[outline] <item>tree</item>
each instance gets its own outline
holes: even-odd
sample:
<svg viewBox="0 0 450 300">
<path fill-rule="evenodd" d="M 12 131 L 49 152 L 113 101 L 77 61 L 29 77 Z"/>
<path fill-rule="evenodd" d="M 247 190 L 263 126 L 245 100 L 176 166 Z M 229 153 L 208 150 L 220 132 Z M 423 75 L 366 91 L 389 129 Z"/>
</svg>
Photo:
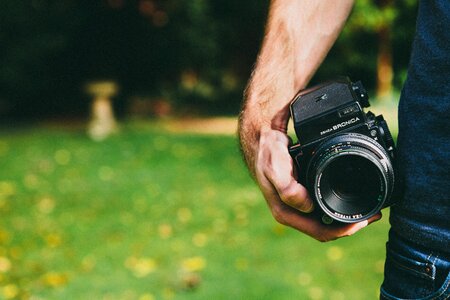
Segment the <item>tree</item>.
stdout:
<svg viewBox="0 0 450 300">
<path fill-rule="evenodd" d="M 62 114 L 87 115 L 89 106 L 81 87 L 89 80 L 112 79 L 122 87 L 116 106 L 125 107 L 129 98 L 135 94 L 149 100 L 162 99 L 180 111 L 236 114 L 239 109 L 242 93 L 253 66 L 263 34 L 269 0 L 214 0 L 69 0 L 59 1 L 53 0 L 23 1 L 3 1 L 0 17 L 0 114 L 13 113 L 20 116 Z M 370 90 L 376 90 L 382 95 L 401 85 L 405 77 L 409 51 L 414 31 L 414 23 L 417 0 L 357 0 L 346 28 L 312 81 L 320 81 L 347 74 L 356 79 L 361 79 Z"/>
<path fill-rule="evenodd" d="M 360 0 L 355 2 L 355 10 L 349 21 L 348 30 L 351 31 L 350 35 L 357 31 L 362 31 L 370 35 L 375 35 L 377 52 L 376 57 L 376 94 L 378 98 L 382 99 L 392 94 L 394 78 L 394 47 L 405 49 L 410 49 L 410 44 L 412 41 L 412 34 L 414 31 L 414 22 L 415 18 L 404 18 L 406 10 L 409 16 L 416 16 L 410 12 L 416 9 L 417 1 L 413 0 L 405 1 L 381 0 Z M 397 36 L 400 35 L 408 36 L 411 40 L 405 41 L 401 44 L 397 43 L 393 44 L 393 35 Z M 404 24 L 409 24 L 409 26 L 397 26 L 400 21 Z M 401 67 L 406 68 L 406 63 Z"/>
</svg>

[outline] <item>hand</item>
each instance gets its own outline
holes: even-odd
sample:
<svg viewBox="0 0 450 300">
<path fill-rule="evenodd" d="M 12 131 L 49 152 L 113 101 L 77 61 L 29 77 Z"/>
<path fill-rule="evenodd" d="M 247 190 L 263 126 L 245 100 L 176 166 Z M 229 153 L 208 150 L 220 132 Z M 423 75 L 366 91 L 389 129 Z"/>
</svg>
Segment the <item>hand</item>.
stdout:
<svg viewBox="0 0 450 300">
<path fill-rule="evenodd" d="M 244 104 L 239 123 L 239 134 L 242 151 L 248 167 L 258 183 L 275 219 L 282 224 L 292 227 L 320 241 L 327 241 L 353 234 L 370 223 L 381 218 L 381 214 L 359 223 L 328 226 L 323 224 L 314 216 L 307 214 L 313 210 L 313 203 L 306 189 L 295 180 L 293 162 L 288 152 L 289 139 L 286 133 L 289 116 L 289 103 L 297 91 L 305 86 L 318 68 L 336 39 L 351 11 L 353 0 L 340 1 L 272 0 L 264 40 L 244 97 Z"/>
<path fill-rule="evenodd" d="M 313 209 L 313 203 L 305 187 L 298 183 L 294 176 L 293 161 L 288 152 L 289 137 L 282 131 L 269 129 L 261 131 L 259 145 L 255 161 L 255 177 L 274 217 L 279 223 L 296 229 L 320 241 L 324 242 L 334 240 L 341 237 L 352 235 L 369 224 L 381 218 L 381 213 L 369 219 L 358 223 L 337 225 L 323 225 L 317 217 L 309 214 Z"/>
</svg>

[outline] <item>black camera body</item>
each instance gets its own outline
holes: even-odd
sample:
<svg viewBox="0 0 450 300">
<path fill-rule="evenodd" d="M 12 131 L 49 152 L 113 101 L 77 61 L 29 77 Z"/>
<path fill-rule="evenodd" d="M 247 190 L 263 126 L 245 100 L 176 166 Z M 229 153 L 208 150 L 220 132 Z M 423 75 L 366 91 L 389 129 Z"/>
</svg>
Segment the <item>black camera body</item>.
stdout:
<svg viewBox="0 0 450 300">
<path fill-rule="evenodd" d="M 394 188 L 394 173 L 395 145 L 386 122 L 381 115 L 376 116 L 370 112 L 365 113 L 363 109 L 370 106 L 367 93 L 361 82 L 352 83 L 349 78 L 341 78 L 299 92 L 291 103 L 290 108 L 298 143 L 289 147 L 289 151 L 296 165 L 298 182 L 305 186 L 316 203 L 323 222 L 328 225 L 334 220 L 345 223 L 353 223 L 368 219 L 379 212 L 383 208 L 391 204 L 391 198 Z"/>
</svg>

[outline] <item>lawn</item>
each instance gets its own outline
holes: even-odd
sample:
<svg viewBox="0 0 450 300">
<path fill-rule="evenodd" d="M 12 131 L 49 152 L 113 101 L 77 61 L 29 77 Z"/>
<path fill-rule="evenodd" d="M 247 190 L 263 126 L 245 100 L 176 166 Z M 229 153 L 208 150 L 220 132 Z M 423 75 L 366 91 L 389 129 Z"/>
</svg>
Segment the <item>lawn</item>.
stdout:
<svg viewBox="0 0 450 300">
<path fill-rule="evenodd" d="M 200 134 L 163 130 L 160 124 L 130 122 L 122 126 L 121 133 L 103 142 L 92 142 L 80 127 L 39 126 L 1 129 L 0 137 L 0 299 L 267 299 L 377 299 L 383 271 L 384 250 L 388 227 L 387 216 L 352 237 L 322 244 L 276 223 L 271 216 L 264 200 L 243 166 L 235 137 L 231 135 Z"/>
</svg>

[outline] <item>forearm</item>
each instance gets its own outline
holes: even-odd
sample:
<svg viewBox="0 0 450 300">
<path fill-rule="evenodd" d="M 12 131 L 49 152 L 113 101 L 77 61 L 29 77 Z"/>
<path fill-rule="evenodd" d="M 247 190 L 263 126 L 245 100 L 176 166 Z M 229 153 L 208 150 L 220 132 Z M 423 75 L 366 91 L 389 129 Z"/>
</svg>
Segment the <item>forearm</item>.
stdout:
<svg viewBox="0 0 450 300">
<path fill-rule="evenodd" d="M 323 60 L 339 34 L 352 8 L 353 0 L 273 0 L 270 7 L 269 16 L 264 41 L 253 72 L 244 96 L 244 103 L 239 123 L 240 139 L 243 153 L 251 172 L 255 173 L 255 158 L 261 134 L 269 130 L 277 130 L 286 133 L 289 110 L 288 106 L 296 92 L 307 84 Z"/>
</svg>

